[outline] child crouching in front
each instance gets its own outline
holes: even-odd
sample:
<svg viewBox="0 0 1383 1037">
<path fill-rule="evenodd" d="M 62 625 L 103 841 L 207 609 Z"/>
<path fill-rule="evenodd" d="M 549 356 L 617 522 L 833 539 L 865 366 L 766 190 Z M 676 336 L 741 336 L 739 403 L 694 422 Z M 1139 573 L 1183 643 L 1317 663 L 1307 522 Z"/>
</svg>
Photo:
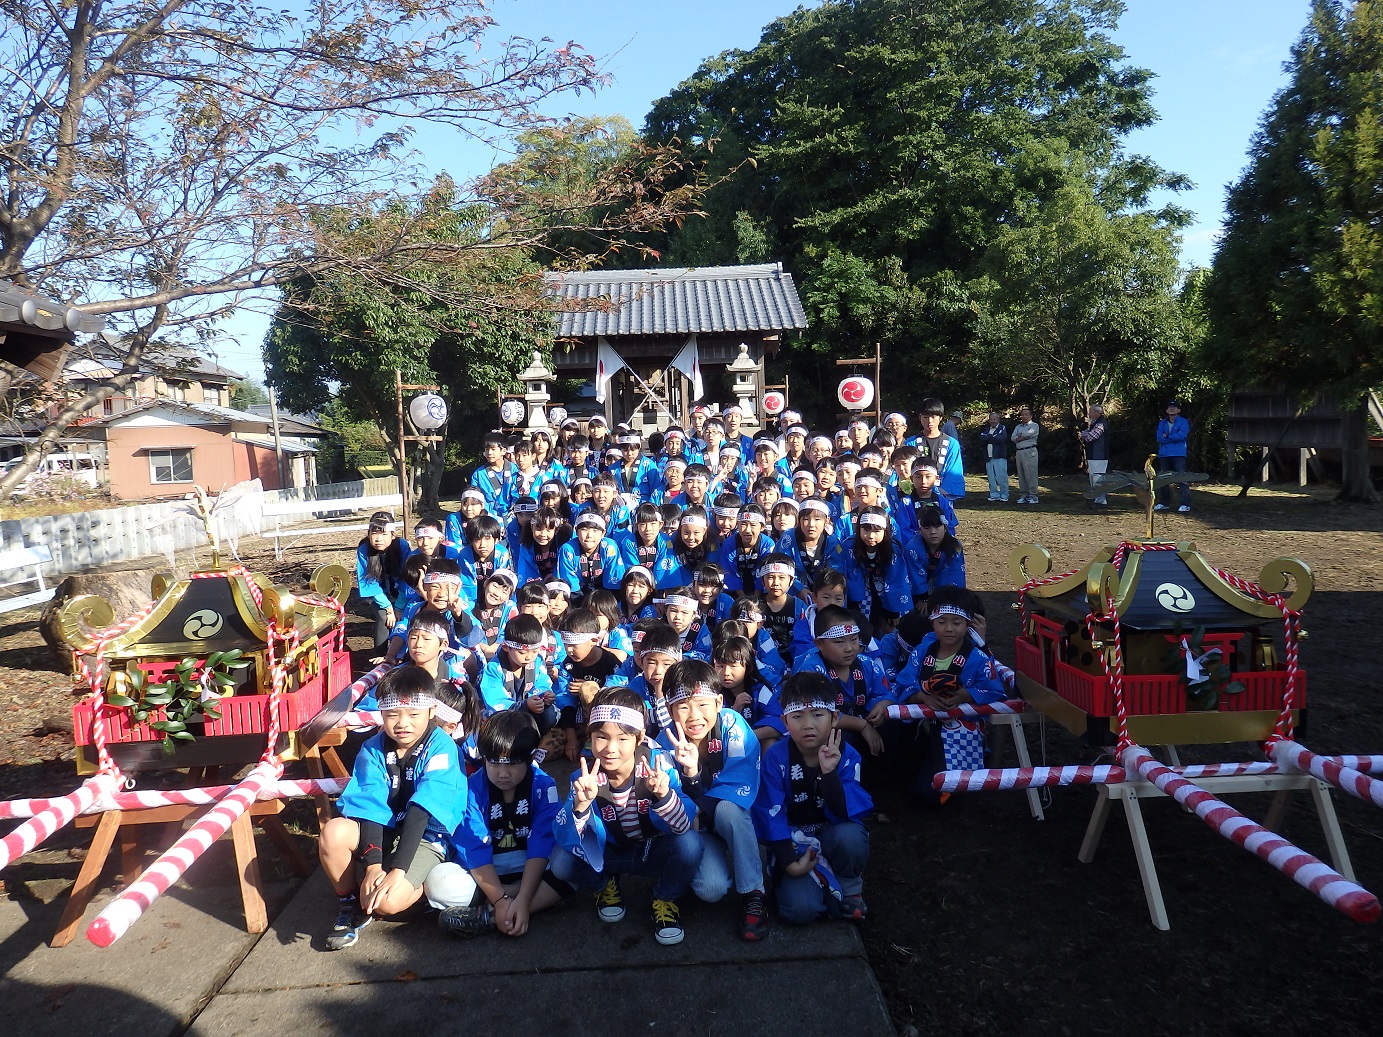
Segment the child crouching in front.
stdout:
<svg viewBox="0 0 1383 1037">
<path fill-rule="evenodd" d="M 666 698 L 674 726 L 660 734 L 660 741 L 674 756 L 686 793 L 696 804 L 706 850 L 692 885 L 697 897 L 706 902 L 718 902 L 733 886 L 743 899 L 739 938 L 757 942 L 767 935 L 763 872 L 758 841 L 750 813 L 758 791 L 760 745 L 742 714 L 727 707 L 713 666 L 698 660 L 683 660 L 672 667 L 665 680 Z"/>
<path fill-rule="evenodd" d="M 860 783 L 861 758 L 836 727 L 836 690 L 824 674 L 802 671 L 786 678 L 780 696 L 787 736 L 766 750 L 762 758 L 760 786 L 753 813 L 758 838 L 769 847 L 776 902 L 780 919 L 791 924 L 808 924 L 824 915 L 862 921 L 867 911 L 862 895 L 863 875 L 869 852 L 869 834 L 863 823 L 874 804 Z"/>
<path fill-rule="evenodd" d="M 550 865 L 555 876 L 581 890 L 598 891 L 597 904 L 601 921 L 618 922 L 626 913 L 618 876 L 628 873 L 654 877 L 652 909 L 655 939 L 664 946 L 680 943 L 684 936 L 677 900 L 686 892 L 698 870 L 703 853 L 703 837 L 691 827 L 697 807 L 682 789 L 675 762 L 660 748 L 644 739 L 648 721 L 641 696 L 625 686 L 602 690 L 593 700 L 587 724 L 593 760 L 582 755 L 579 771 L 573 774 L 571 791 L 555 822 L 556 845 Z"/>
<path fill-rule="evenodd" d="M 540 769 L 535 759 L 541 738 L 536 722 L 527 712 L 510 709 L 492 715 L 482 725 L 476 742 L 485 765 L 469 777 L 471 810 L 451 837 L 449 859 L 435 867 L 426 878 L 425 893 L 432 906 L 441 910 L 438 923 L 445 932 L 464 937 L 494 930 L 513 937 L 526 934 L 531 914 L 553 907 L 574 890 L 547 870 L 553 846 L 553 823 L 561 803 L 553 779 Z"/>
<path fill-rule="evenodd" d="M 343 950 L 357 943 L 359 931 L 376 917 L 397 918 L 420 901 L 426 876 L 444 859 L 444 842 L 466 814 L 469 793 L 454 741 L 434 722 L 435 678 L 421 667 L 409 665 L 391 670 L 380 682 L 378 696 L 382 719 L 381 731 L 365 742 L 356 758 L 351 779 L 336 805 L 341 815 L 323 826 L 319 843 L 319 859 L 339 899 L 337 918 L 326 940 L 327 950 Z"/>
</svg>

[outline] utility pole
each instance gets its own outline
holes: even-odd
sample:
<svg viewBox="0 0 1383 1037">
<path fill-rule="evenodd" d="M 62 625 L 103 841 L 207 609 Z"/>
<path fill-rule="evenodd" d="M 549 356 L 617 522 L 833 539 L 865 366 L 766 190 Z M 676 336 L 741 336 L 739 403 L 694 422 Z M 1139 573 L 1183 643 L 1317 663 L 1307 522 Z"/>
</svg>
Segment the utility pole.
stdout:
<svg viewBox="0 0 1383 1037">
<path fill-rule="evenodd" d="M 268 391 L 273 439 L 276 453 L 279 490 L 287 488 L 288 481 L 285 472 L 285 459 L 281 436 L 279 416 L 275 388 L 269 385 Z"/>
</svg>

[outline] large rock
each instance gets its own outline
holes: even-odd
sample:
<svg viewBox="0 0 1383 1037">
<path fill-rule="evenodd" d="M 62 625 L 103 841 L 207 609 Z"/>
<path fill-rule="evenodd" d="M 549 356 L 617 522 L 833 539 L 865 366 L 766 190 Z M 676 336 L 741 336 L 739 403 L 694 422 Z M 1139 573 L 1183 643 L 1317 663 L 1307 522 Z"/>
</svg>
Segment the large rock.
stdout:
<svg viewBox="0 0 1383 1037">
<path fill-rule="evenodd" d="M 69 575 L 57 586 L 54 597 L 44 608 L 39 623 L 40 633 L 61 664 L 71 664 L 71 651 L 62 638 L 59 617 L 63 608 L 69 600 L 82 595 L 94 595 L 103 599 L 111 606 L 117 622 L 147 606 L 152 601 L 151 580 L 156 572 L 166 571 L 163 566 L 153 566 L 148 568 L 86 572 Z"/>
</svg>

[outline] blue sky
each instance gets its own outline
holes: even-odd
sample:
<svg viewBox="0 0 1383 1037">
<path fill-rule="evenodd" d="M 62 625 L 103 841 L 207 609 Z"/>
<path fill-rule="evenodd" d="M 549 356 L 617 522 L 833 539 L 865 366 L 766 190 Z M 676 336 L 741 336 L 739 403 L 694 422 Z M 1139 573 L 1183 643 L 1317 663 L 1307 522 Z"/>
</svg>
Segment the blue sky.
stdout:
<svg viewBox="0 0 1383 1037">
<path fill-rule="evenodd" d="M 1281 68 L 1308 17 L 1311 0 L 1126 0 L 1127 9 L 1114 36 L 1133 64 L 1152 70 L 1159 123 L 1130 135 L 1127 147 L 1190 177 L 1197 187 L 1175 199 L 1197 217 L 1184 234 L 1183 265 L 1208 265 L 1223 212 L 1224 191 L 1244 167 L 1249 140 L 1272 95 L 1286 83 Z M 700 0 L 692 4 L 651 4 L 643 0 L 492 0 L 491 11 L 502 34 L 576 42 L 600 58 L 613 83 L 595 95 L 566 96 L 547 106 L 548 114 L 624 115 L 639 128 L 651 104 L 689 76 L 703 60 L 728 49 L 754 47 L 764 26 L 798 6 L 786 0 Z M 222 364 L 262 380 L 261 345 L 270 303 L 262 302 L 230 319 L 214 348 Z M 431 166 L 462 180 L 481 173 L 505 157 L 462 139 L 419 134 Z"/>
</svg>

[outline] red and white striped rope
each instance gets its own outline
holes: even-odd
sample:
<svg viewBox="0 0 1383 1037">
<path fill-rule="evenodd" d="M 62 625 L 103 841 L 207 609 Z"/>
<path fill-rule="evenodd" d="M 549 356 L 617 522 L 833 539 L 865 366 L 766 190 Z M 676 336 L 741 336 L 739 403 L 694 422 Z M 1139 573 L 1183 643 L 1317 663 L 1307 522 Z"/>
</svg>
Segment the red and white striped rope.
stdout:
<svg viewBox="0 0 1383 1037">
<path fill-rule="evenodd" d="M 94 814 L 112 810 L 131 811 L 176 805 L 200 806 L 214 804 L 235 788 L 232 784 L 186 789 L 162 790 L 137 790 L 98 795 L 94 802 L 79 813 Z M 281 780 L 263 790 L 257 798 L 262 801 L 320 795 L 340 795 L 349 779 L 320 778 L 315 779 Z M 0 803 L 0 820 L 33 817 L 61 800 L 56 798 L 22 799 Z"/>
<path fill-rule="evenodd" d="M 1113 765 L 1069 766 L 944 771 L 934 776 L 933 787 L 940 791 L 990 791 L 1079 784 L 1117 784 L 1129 780 L 1124 767 Z M 1174 773 L 1186 779 L 1198 778 L 1277 774 L 1281 771 L 1277 765 L 1266 761 L 1241 763 L 1200 764 L 1168 768 Z"/>
<path fill-rule="evenodd" d="M 1294 728 L 1293 712 L 1300 702 L 1300 671 L 1299 648 L 1301 611 L 1289 608 L 1285 595 L 1266 592 L 1259 584 L 1217 568 L 1213 570 L 1218 577 L 1245 595 L 1272 605 L 1281 612 L 1284 632 L 1284 662 L 1286 679 L 1282 706 L 1274 728 L 1273 739 L 1291 739 Z"/>
<path fill-rule="evenodd" d="M 261 762 L 182 837 L 144 872 L 142 876 L 102 910 L 87 929 L 87 938 L 99 947 L 107 947 L 119 939 L 153 902 L 175 882 L 200 855 L 225 833 L 259 796 L 263 789 L 274 784 L 282 773 L 282 762 L 276 759 Z"/>
<path fill-rule="evenodd" d="M 1320 756 L 1320 759 L 1365 773 L 1376 773 L 1383 772 L 1383 755 L 1365 755 L 1346 754 L 1342 755 Z"/>
<path fill-rule="evenodd" d="M 113 772 L 102 771 L 89 779 L 67 796 L 49 801 L 45 808 L 35 813 L 26 821 L 0 840 L 0 869 L 32 850 L 118 785 L 119 779 Z"/>
<path fill-rule="evenodd" d="M 907 721 L 975 718 L 993 715 L 1008 715 L 1025 713 L 1027 706 L 1023 700 L 1007 700 L 984 705 L 972 704 L 964 704 L 945 710 L 938 710 L 918 704 L 892 704 L 887 707 L 888 718 Z"/>
<path fill-rule="evenodd" d="M 1341 764 L 1327 757 L 1317 756 L 1293 740 L 1273 738 L 1267 745 L 1267 751 L 1271 759 L 1283 768 L 1309 774 L 1364 801 L 1383 808 L 1383 782 L 1358 770 Z"/>
<path fill-rule="evenodd" d="M 1149 781 L 1189 812 L 1194 813 L 1219 834 L 1259 857 L 1330 905 L 1358 922 L 1375 922 L 1380 914 L 1380 904 L 1373 894 L 1346 878 L 1312 855 L 1252 821 L 1220 800 L 1159 762 L 1142 746 L 1130 744 L 1119 753 L 1125 769 Z"/>
</svg>

